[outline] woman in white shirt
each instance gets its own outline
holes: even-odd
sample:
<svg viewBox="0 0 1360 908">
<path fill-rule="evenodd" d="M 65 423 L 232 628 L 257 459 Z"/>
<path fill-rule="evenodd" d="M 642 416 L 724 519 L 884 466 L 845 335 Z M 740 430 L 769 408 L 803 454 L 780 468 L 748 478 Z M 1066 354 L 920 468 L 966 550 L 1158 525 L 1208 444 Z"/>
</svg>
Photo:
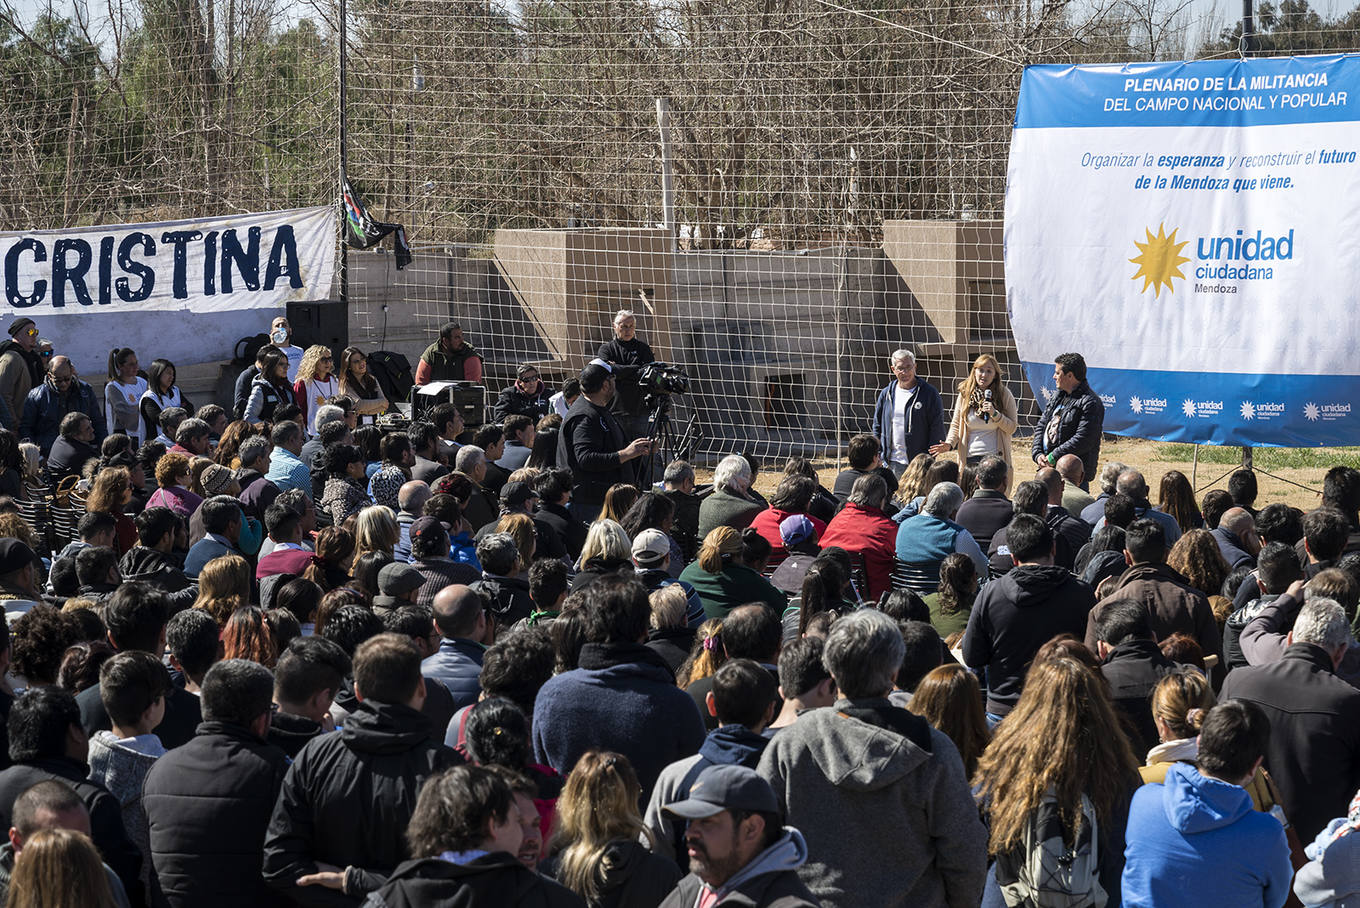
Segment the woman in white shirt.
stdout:
<svg viewBox="0 0 1360 908">
<path fill-rule="evenodd" d="M 999 455 L 1008 465 L 1007 491 L 1014 476 L 1011 448 L 1011 438 L 1017 427 L 1017 404 L 1002 381 L 998 362 L 992 354 L 982 354 L 975 361 L 967 376 L 958 386 L 959 395 L 945 441 L 932 447 L 929 452 L 936 455 L 959 450 L 961 465 L 975 466 L 984 456 Z"/>
<path fill-rule="evenodd" d="M 306 415 L 306 430 L 309 437 L 316 434 L 315 419 L 317 411 L 329 399 L 339 394 L 339 383 L 333 367 L 333 356 L 329 348 L 323 345 L 314 345 L 306 348 L 297 371 L 297 378 L 293 385 L 294 398 L 298 406 Z"/>
<path fill-rule="evenodd" d="M 108 374 L 110 381 L 106 384 L 105 395 L 106 422 L 110 433 L 122 432 L 130 437 L 138 448 L 145 439 L 139 407 L 140 399 L 149 386 L 147 380 L 138 375 L 139 365 L 136 354 L 131 348 L 114 348 L 109 355 Z"/>
<path fill-rule="evenodd" d="M 182 393 L 176 383 L 177 373 L 173 363 L 165 359 L 155 359 L 147 371 L 147 389 L 140 398 L 139 407 L 146 438 L 155 438 L 159 431 L 159 419 L 162 411 L 171 407 L 181 407 L 190 415 L 194 415 L 194 406 Z"/>
</svg>

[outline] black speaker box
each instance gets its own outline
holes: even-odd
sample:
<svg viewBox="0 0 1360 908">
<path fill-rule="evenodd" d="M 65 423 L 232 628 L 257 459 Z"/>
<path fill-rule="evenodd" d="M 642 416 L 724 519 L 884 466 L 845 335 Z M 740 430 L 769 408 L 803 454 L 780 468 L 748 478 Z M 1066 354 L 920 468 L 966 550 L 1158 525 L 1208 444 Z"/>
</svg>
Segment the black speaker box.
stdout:
<svg viewBox="0 0 1360 908">
<path fill-rule="evenodd" d="M 345 305 L 337 300 L 320 300 L 322 301 L 288 302 L 286 314 L 292 330 L 291 344 L 304 348 L 317 344 L 325 345 L 331 349 L 338 369 L 340 355 L 349 344 L 348 315 Z"/>
</svg>

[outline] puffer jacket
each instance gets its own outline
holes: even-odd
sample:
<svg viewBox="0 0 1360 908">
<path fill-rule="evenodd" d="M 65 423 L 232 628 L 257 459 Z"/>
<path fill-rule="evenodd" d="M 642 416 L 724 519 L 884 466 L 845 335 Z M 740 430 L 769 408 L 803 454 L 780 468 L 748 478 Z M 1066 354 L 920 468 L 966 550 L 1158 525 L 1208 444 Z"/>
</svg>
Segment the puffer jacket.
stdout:
<svg viewBox="0 0 1360 908">
<path fill-rule="evenodd" d="M 264 884 L 260 872 L 260 854 L 271 813 L 288 765 L 284 752 L 253 735 L 246 728 L 228 723 L 210 721 L 199 724 L 195 738 L 159 758 L 148 774 L 143 790 L 143 803 L 149 825 L 154 874 L 152 904 L 201 908 L 212 906 L 271 905 L 280 903 Z"/>
<path fill-rule="evenodd" d="M 287 772 L 271 819 L 264 847 L 264 875 L 269 884 L 298 905 L 357 906 L 364 895 L 379 888 L 402 861 L 407 859 L 404 837 L 421 785 L 431 776 L 462 762 L 454 751 L 440 743 L 427 717 L 407 705 L 363 700 L 338 732 L 321 736 L 304 746 Z M 353 896 L 319 886 L 296 887 L 297 878 L 317 871 L 317 862 L 356 868 L 347 874 Z"/>
</svg>

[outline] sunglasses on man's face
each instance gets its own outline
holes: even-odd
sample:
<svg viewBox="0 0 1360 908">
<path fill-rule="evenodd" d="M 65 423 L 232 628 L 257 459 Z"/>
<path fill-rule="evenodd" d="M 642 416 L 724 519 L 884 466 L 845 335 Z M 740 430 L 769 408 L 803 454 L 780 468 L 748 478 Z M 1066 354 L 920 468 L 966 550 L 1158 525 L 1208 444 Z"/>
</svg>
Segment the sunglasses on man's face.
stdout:
<svg viewBox="0 0 1360 908">
<path fill-rule="evenodd" d="M 25 330 L 25 335 L 28 337 L 37 337 L 39 333 L 38 329 L 31 327 Z"/>
</svg>

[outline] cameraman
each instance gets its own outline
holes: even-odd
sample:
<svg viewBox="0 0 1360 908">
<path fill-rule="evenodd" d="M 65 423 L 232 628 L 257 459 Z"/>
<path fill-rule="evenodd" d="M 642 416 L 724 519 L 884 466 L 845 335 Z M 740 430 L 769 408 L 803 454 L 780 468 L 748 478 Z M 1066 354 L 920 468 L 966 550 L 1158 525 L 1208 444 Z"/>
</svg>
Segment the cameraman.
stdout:
<svg viewBox="0 0 1360 908">
<path fill-rule="evenodd" d="M 612 366 L 595 359 L 579 373 L 582 393 L 569 410 L 558 438 L 558 463 L 570 471 L 573 477 L 573 492 L 570 505 L 573 515 L 588 524 L 598 516 L 608 489 L 615 483 L 636 483 L 636 460 L 649 454 L 651 442 L 646 438 L 628 439 L 623 428 L 610 410 L 610 404 L 616 399 L 616 380 Z"/>
<path fill-rule="evenodd" d="M 597 358 L 611 365 L 617 382 L 617 393 L 614 400 L 613 411 L 629 440 L 645 436 L 647 432 L 647 413 L 642 403 L 642 392 L 638 383 L 638 373 L 642 367 L 656 360 L 649 345 L 637 337 L 635 314 L 629 310 L 621 310 L 614 316 L 613 327 L 616 338 L 598 347 Z"/>
</svg>

